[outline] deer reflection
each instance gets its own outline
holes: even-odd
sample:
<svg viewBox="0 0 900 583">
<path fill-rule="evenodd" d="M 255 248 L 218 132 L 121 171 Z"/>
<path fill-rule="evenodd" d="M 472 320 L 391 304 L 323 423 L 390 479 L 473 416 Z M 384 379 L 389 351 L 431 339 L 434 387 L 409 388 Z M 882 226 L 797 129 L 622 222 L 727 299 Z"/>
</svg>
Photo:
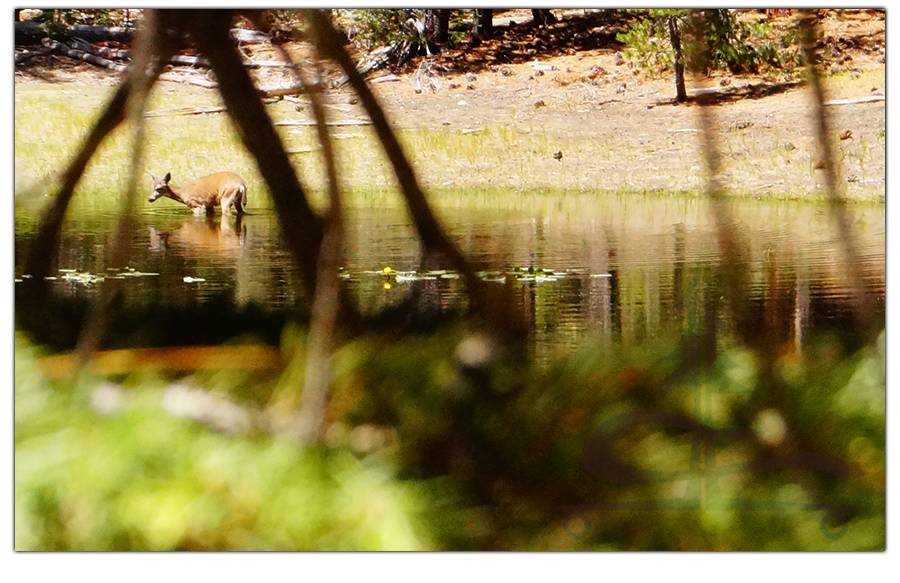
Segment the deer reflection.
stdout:
<svg viewBox="0 0 900 583">
<path fill-rule="evenodd" d="M 199 252 L 231 256 L 239 256 L 246 241 L 247 229 L 240 215 L 235 218 L 233 226 L 229 215 L 189 216 L 178 229 L 173 231 L 162 231 L 153 226 L 149 227 L 150 248 L 152 252 L 159 253 L 173 252 L 180 254 Z"/>
</svg>

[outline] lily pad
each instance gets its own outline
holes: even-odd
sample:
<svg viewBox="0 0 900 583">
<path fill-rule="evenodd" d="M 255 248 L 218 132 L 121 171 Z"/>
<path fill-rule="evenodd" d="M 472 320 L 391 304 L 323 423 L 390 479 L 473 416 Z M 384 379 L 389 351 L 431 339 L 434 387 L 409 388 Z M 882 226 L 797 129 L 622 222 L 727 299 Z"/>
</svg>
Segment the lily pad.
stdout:
<svg viewBox="0 0 900 583">
<path fill-rule="evenodd" d="M 80 284 L 86 287 L 90 287 L 105 280 L 105 277 L 87 272 L 79 272 L 76 270 L 60 270 L 63 274 L 62 279 L 68 281 Z"/>
</svg>

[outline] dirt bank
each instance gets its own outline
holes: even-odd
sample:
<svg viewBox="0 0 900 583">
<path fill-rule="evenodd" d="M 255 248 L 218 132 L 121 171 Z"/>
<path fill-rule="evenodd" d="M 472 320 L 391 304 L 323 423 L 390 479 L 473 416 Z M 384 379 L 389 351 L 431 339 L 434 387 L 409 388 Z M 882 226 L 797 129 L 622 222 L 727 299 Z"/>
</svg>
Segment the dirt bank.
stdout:
<svg viewBox="0 0 900 583">
<path fill-rule="evenodd" d="M 620 190 L 642 192 L 698 191 L 704 187 L 704 176 L 697 125 L 698 105 L 675 103 L 672 78 L 642 78 L 620 55 L 622 48 L 614 39 L 620 20 L 599 18 L 594 10 L 555 11 L 561 22 L 540 31 L 528 23 L 528 11 L 505 11 L 494 22 L 519 21 L 488 44 L 445 52 L 433 64 L 432 75 L 424 76 L 421 59 L 399 70 L 374 73 L 373 80 L 389 75 L 395 81 L 377 82 L 373 85 L 395 125 L 402 130 L 431 130 L 445 137 L 446 149 L 438 152 L 410 151 L 424 183 L 433 187 L 518 187 Z M 816 153 L 809 93 L 799 77 L 717 75 L 709 79 L 689 80 L 689 93 L 705 86 L 721 96 L 714 110 L 728 188 L 737 194 L 753 196 L 803 197 L 822 196 L 823 174 Z M 885 12 L 868 10 L 829 10 L 822 21 L 827 94 L 833 136 L 847 198 L 859 200 L 883 200 L 885 193 Z M 54 57 L 56 66 L 17 68 L 15 82 L 115 83 L 119 77 L 104 70 Z M 347 88 L 331 96 L 345 116 L 364 117 Z M 552 48 L 540 54 L 519 50 L 538 34 L 551 39 Z M 792 16 L 781 11 L 757 16 L 788 27 Z M 591 45 L 572 43 L 573 29 L 599 40 Z M 209 91 L 183 84 L 183 91 Z"/>
<path fill-rule="evenodd" d="M 519 141 L 533 146 L 535 133 L 544 137 L 545 151 L 520 153 L 529 160 L 529 175 L 518 179 L 546 186 L 662 191 L 699 189 L 704 182 L 697 124 L 698 106 L 674 103 L 674 82 L 670 77 L 650 79 L 635 75 L 632 68 L 618 56 L 622 48 L 613 45 L 541 58 L 539 69 L 531 62 L 484 65 L 474 72 L 462 70 L 438 77 L 439 88 L 416 93 L 416 75 L 407 73 L 401 81 L 376 85 L 394 120 L 402 127 L 425 127 L 464 132 L 487 126 L 512 128 Z M 694 83 L 692 88 L 710 87 L 723 97 L 714 109 L 729 188 L 740 193 L 762 196 L 808 196 L 820 194 L 823 177 L 816 158 L 809 92 L 798 78 L 768 78 L 722 74 Z M 851 102 L 828 107 L 848 198 L 882 199 L 885 192 L 885 103 L 885 80 L 883 15 L 870 11 L 829 11 L 822 24 L 826 42 L 828 100 Z M 518 177 L 504 175 L 504 167 L 485 162 L 462 167 L 470 182 L 486 184 Z"/>
</svg>

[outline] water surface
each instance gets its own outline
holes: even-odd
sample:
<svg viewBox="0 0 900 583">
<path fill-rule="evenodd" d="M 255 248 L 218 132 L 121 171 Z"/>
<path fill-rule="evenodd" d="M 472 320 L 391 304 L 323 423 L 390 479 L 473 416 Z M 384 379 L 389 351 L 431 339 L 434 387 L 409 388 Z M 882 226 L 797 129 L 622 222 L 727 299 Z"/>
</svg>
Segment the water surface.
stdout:
<svg viewBox="0 0 900 583">
<path fill-rule="evenodd" d="M 435 210 L 453 239 L 487 278 L 509 278 L 529 319 L 534 349 L 540 356 L 571 349 L 588 335 L 618 343 L 637 344 L 663 334 L 684 331 L 703 318 L 711 294 L 722 294 L 717 268 L 720 261 L 716 227 L 705 200 L 631 196 L 523 194 L 497 197 L 476 193 L 438 196 Z M 107 264 L 107 252 L 117 221 L 116 213 L 73 208 L 65 224 L 53 291 L 63 297 L 89 297 L 97 293 L 101 277 L 125 277 L 125 305 L 194 306 L 223 298 L 237 306 L 254 305 L 276 311 L 303 303 L 296 267 L 280 238 L 275 213 L 269 208 L 255 208 L 239 222 L 233 217 L 195 217 L 183 207 L 161 203 L 140 206 L 126 266 Z M 827 207 L 811 203 L 744 201 L 732 203 L 732 226 L 742 242 L 749 273 L 747 295 L 757 308 L 761 323 L 775 330 L 782 341 L 799 342 L 817 327 L 848 324 L 854 289 L 847 274 L 845 257 Z M 408 216 L 398 201 L 372 200 L 348 208 L 346 282 L 362 311 L 372 313 L 415 292 L 424 309 L 447 310 L 466 307 L 463 283 L 451 273 L 439 273 L 449 267 L 440 257 L 423 257 Z M 883 319 L 885 280 L 885 223 L 883 206 L 850 206 L 864 276 L 863 289 L 874 297 Z M 21 252 L 33 237 L 33 222 L 16 216 L 16 277 L 24 277 Z M 727 309 L 716 309 L 727 329 Z M 393 276 L 384 276 L 384 268 L 390 266 Z"/>
</svg>

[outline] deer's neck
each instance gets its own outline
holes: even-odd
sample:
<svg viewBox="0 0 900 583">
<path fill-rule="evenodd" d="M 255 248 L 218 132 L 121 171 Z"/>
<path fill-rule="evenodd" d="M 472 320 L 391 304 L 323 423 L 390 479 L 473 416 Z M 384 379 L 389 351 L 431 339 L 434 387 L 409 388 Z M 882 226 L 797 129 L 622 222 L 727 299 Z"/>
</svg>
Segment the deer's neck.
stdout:
<svg viewBox="0 0 900 583">
<path fill-rule="evenodd" d="M 175 186 L 169 185 L 168 192 L 170 198 L 178 202 L 185 204 L 187 204 L 186 200 L 182 195 L 180 188 Z"/>
</svg>

